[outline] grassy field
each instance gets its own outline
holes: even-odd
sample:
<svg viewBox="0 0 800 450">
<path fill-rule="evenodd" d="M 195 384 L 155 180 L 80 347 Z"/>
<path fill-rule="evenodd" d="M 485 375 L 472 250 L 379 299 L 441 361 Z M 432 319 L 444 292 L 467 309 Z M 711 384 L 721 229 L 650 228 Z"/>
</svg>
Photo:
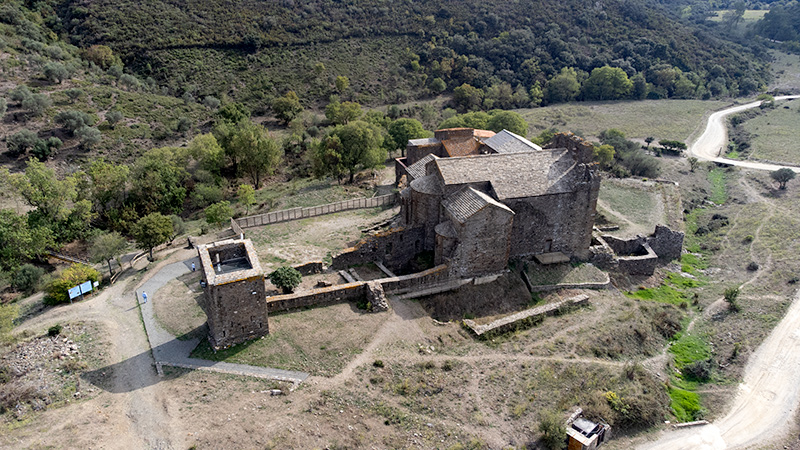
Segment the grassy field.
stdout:
<svg viewBox="0 0 800 450">
<path fill-rule="evenodd" d="M 323 307 L 315 308 L 283 314 L 271 315 L 269 319 L 270 334 L 260 339 L 255 340 L 221 351 L 213 352 L 205 339 L 193 352 L 191 356 L 206 359 L 303 371 L 322 376 L 333 376 L 342 370 L 352 357 L 361 352 L 380 326 L 388 318 L 388 313 L 366 313 L 357 309 L 352 305 L 346 303 Z"/>
<path fill-rule="evenodd" d="M 770 85 L 770 89 L 775 89 L 791 91 L 800 89 L 800 55 L 790 54 L 773 50 L 770 52 L 773 57 L 772 65 L 773 69 L 774 79 Z"/>
<path fill-rule="evenodd" d="M 620 237 L 627 237 L 639 234 L 651 234 L 657 224 L 666 224 L 665 202 L 658 184 L 644 183 L 634 180 L 627 180 L 605 179 L 601 185 L 598 201 L 598 210 L 607 221 L 620 227 L 618 231 L 608 233 Z"/>
<path fill-rule="evenodd" d="M 800 127 L 800 100 L 778 103 L 776 108 L 744 122 L 741 126 L 752 135 L 752 150 L 750 154 L 750 159 L 765 160 L 790 164 L 800 164 L 800 148 L 797 143 L 797 131 Z"/>
<path fill-rule="evenodd" d="M 195 337 L 205 338 L 205 328 L 206 316 L 199 304 L 200 298 L 203 294 L 199 283 L 201 276 L 199 271 L 183 275 L 167 283 L 159 292 L 153 302 L 157 320 L 164 329 L 180 339 L 187 339 Z"/>
<path fill-rule="evenodd" d="M 555 105 L 542 108 L 517 110 L 529 122 L 529 136 L 534 136 L 546 129 L 554 128 L 560 131 L 570 131 L 593 140 L 601 131 L 612 128 L 620 129 L 629 139 L 642 140 L 649 136 L 655 137 L 656 141 L 662 139 L 687 140 L 710 111 L 721 109 L 730 103 L 725 101 L 677 100 L 648 100 L 644 101 L 590 102 Z"/>
<path fill-rule="evenodd" d="M 769 10 L 745 10 L 743 17 L 743 22 L 748 23 L 755 22 L 763 18 L 763 17 Z M 714 16 L 709 19 L 716 22 L 722 22 L 725 14 L 733 10 L 721 10 L 715 12 L 715 16 Z"/>
</svg>

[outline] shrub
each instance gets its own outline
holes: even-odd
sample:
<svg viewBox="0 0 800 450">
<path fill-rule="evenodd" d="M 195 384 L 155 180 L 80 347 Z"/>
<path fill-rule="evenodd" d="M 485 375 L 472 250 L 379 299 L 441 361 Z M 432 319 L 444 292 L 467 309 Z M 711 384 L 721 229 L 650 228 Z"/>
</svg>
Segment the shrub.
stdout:
<svg viewBox="0 0 800 450">
<path fill-rule="evenodd" d="M 31 264 L 26 264 L 19 267 L 14 273 L 12 284 L 15 290 L 28 294 L 32 293 L 35 289 L 41 278 L 44 274 L 44 269 L 35 266 Z"/>
<path fill-rule="evenodd" d="M 8 151 L 13 155 L 21 155 L 34 148 L 39 139 L 36 133 L 27 129 L 23 129 L 7 138 L 7 145 Z"/>
<path fill-rule="evenodd" d="M 730 287 L 732 288 L 727 288 L 724 292 L 724 297 L 725 301 L 729 304 L 731 310 L 735 312 L 741 310 L 737 302 L 738 297 L 740 292 L 739 288 L 735 287 Z"/>
<path fill-rule="evenodd" d="M 90 149 L 100 142 L 102 138 L 102 134 L 96 127 L 84 126 L 75 131 L 75 136 L 79 138 L 82 147 L 86 149 Z"/>
<path fill-rule="evenodd" d="M 48 336 L 52 337 L 57 336 L 61 333 L 62 329 L 62 327 L 59 323 L 55 325 L 48 328 Z"/>
<path fill-rule="evenodd" d="M 759 268 L 760 267 L 758 263 L 751 261 L 747 266 L 747 270 L 750 271 L 757 271 Z"/>
<path fill-rule="evenodd" d="M 72 102 L 76 101 L 76 100 L 84 95 L 84 91 L 80 89 L 76 88 L 72 88 L 64 91 L 64 92 L 71 101 Z"/>
<path fill-rule="evenodd" d="M 31 115 L 36 116 L 41 116 L 48 107 L 52 106 L 52 102 L 49 96 L 45 94 L 33 94 L 28 97 L 22 100 L 21 104 L 22 108 L 28 111 Z"/>
<path fill-rule="evenodd" d="M 94 121 L 91 116 L 84 112 L 73 110 L 67 110 L 58 113 L 54 118 L 54 121 L 69 132 L 75 134 L 77 130 L 83 127 L 88 127 L 93 125 Z"/>
<path fill-rule="evenodd" d="M 373 362 L 373 366 L 377 368 L 383 368 L 384 366 L 384 364 L 382 360 L 376 360 Z"/>
<path fill-rule="evenodd" d="M 67 68 L 62 64 L 57 62 L 49 62 L 45 64 L 43 69 L 43 73 L 46 79 L 52 82 L 56 83 L 60 83 L 69 76 L 69 72 Z"/>
<path fill-rule="evenodd" d="M 287 266 L 283 266 L 274 271 L 267 276 L 271 283 L 282 290 L 284 294 L 289 294 L 299 285 L 302 279 L 302 275 L 295 269 Z"/>
<path fill-rule="evenodd" d="M 124 116 L 123 115 L 120 111 L 116 110 L 111 110 L 105 116 L 107 121 L 112 128 L 121 120 L 122 120 Z"/>
<path fill-rule="evenodd" d="M 541 439 L 547 449 L 554 450 L 560 450 L 565 448 L 566 438 L 566 431 L 563 418 L 555 411 L 546 410 L 541 413 L 538 429 L 543 434 Z"/>
<path fill-rule="evenodd" d="M 710 379 L 712 368 L 712 359 L 702 360 L 696 361 L 684 367 L 683 372 L 688 379 L 702 382 L 707 381 Z"/>
<path fill-rule="evenodd" d="M 746 237 L 745 235 L 744 241 L 745 243 L 749 243 L 753 241 L 754 240 L 754 236 L 752 235 L 747 235 Z"/>
<path fill-rule="evenodd" d="M 74 264 L 61 273 L 58 278 L 53 280 L 46 286 L 45 290 L 47 294 L 44 300 L 46 304 L 55 305 L 53 304 L 65 303 L 69 301 L 68 289 L 87 281 L 95 282 L 100 280 L 100 273 L 91 267 L 81 264 Z"/>
</svg>

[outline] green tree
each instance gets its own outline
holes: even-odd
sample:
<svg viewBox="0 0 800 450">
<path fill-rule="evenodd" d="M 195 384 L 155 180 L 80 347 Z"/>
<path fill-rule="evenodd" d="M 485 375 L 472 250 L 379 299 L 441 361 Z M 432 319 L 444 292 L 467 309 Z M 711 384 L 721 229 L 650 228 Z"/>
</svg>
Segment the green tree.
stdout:
<svg viewBox="0 0 800 450">
<path fill-rule="evenodd" d="M 349 89 L 350 83 L 348 77 L 344 76 L 337 76 L 335 80 L 335 85 L 336 89 L 339 93 L 343 93 Z"/>
<path fill-rule="evenodd" d="M 627 74 L 622 69 L 611 67 L 607 65 L 602 67 L 593 69 L 590 75 L 583 84 L 583 98 L 590 100 L 614 100 L 626 98 L 631 94 L 633 88 L 633 84 L 628 78 Z"/>
<path fill-rule="evenodd" d="M 593 151 L 595 159 L 599 162 L 601 166 L 605 168 L 609 167 L 612 162 L 614 158 L 615 150 L 613 146 L 606 144 L 601 145 L 595 145 Z"/>
<path fill-rule="evenodd" d="M 227 103 L 220 108 L 217 112 L 217 117 L 223 121 L 235 124 L 250 118 L 251 112 L 243 103 Z"/>
<path fill-rule="evenodd" d="M 238 187 L 237 194 L 240 203 L 245 206 L 246 210 L 246 215 L 250 214 L 249 213 L 249 208 L 256 203 L 255 194 L 255 190 L 252 185 L 243 184 Z"/>
<path fill-rule="evenodd" d="M 107 113 L 105 117 L 112 129 L 115 128 L 116 124 L 124 118 L 123 113 L 117 110 L 112 110 Z"/>
<path fill-rule="evenodd" d="M 102 134 L 99 129 L 95 127 L 83 126 L 75 131 L 75 136 L 79 138 L 81 146 L 85 149 L 88 150 L 92 148 L 99 143 L 102 139 Z"/>
<path fill-rule="evenodd" d="M 20 216 L 10 209 L 0 209 L 0 268 L 7 269 L 14 268 L 24 261 L 39 257 L 45 254 L 48 248 L 54 245 L 53 235 L 50 229 L 43 227 L 31 228 L 24 216 Z"/>
<path fill-rule="evenodd" d="M 33 94 L 22 99 L 21 104 L 22 109 L 27 110 L 32 116 L 37 117 L 42 115 L 46 109 L 52 106 L 52 101 L 48 95 L 44 94 Z"/>
<path fill-rule="evenodd" d="M 267 277 L 273 285 L 281 289 L 284 294 L 290 294 L 302 282 L 302 275 L 294 268 L 286 266 L 282 266 L 269 274 Z"/>
<path fill-rule="evenodd" d="M 796 173 L 792 169 L 786 168 L 782 168 L 777 170 L 770 173 L 771 178 L 779 183 L 779 189 L 783 190 L 786 189 L 786 184 L 790 181 L 796 177 Z"/>
<path fill-rule="evenodd" d="M 225 165 L 225 151 L 219 144 L 217 140 L 213 134 L 207 133 L 208 134 L 197 135 L 189 142 L 187 150 L 190 156 L 199 163 L 200 167 L 218 177 Z"/>
<path fill-rule="evenodd" d="M 15 269 L 12 281 L 12 287 L 17 291 L 22 292 L 26 295 L 32 294 L 35 290 L 38 284 L 45 272 L 42 268 L 29 264 L 25 264 Z"/>
<path fill-rule="evenodd" d="M 294 91 L 289 91 L 284 96 L 276 98 L 272 103 L 272 109 L 278 119 L 283 121 L 287 125 L 303 111 L 303 109 L 298 96 Z"/>
<path fill-rule="evenodd" d="M 483 90 L 465 83 L 453 90 L 453 99 L 459 110 L 464 111 L 469 111 L 479 109 L 483 102 L 485 94 Z"/>
<path fill-rule="evenodd" d="M 407 143 L 410 139 L 414 139 L 427 137 L 429 134 L 418 120 L 409 118 L 402 118 L 396 120 L 389 125 L 388 132 L 394 144 L 395 149 L 399 147 L 402 151 L 403 156 L 405 156 L 405 150 Z"/>
<path fill-rule="evenodd" d="M 84 91 L 80 89 L 76 88 L 69 88 L 71 89 L 66 89 L 64 92 L 70 100 L 72 104 L 73 103 L 78 99 L 83 96 L 84 96 Z"/>
<path fill-rule="evenodd" d="M 220 100 L 215 97 L 211 96 L 206 96 L 203 100 L 203 105 L 207 107 L 209 109 L 213 110 L 217 109 L 220 105 L 221 104 Z"/>
<path fill-rule="evenodd" d="M 49 62 L 44 65 L 43 69 L 43 73 L 46 79 L 54 83 L 61 83 L 65 79 L 69 77 L 69 72 L 67 68 L 62 64 L 57 62 Z"/>
<path fill-rule="evenodd" d="M 119 266 L 121 267 L 121 262 L 118 257 L 126 250 L 128 244 L 123 236 L 116 232 L 110 232 L 108 233 L 101 233 L 94 236 L 90 239 L 90 244 L 89 248 L 90 260 L 95 263 L 106 262 L 108 267 L 110 277 L 113 273 L 111 265 L 111 260 L 116 259 Z"/>
<path fill-rule="evenodd" d="M 184 168 L 186 164 L 184 159 L 182 159 L 178 149 L 170 148 L 158 148 L 150 150 L 136 160 L 131 170 L 131 187 L 130 192 L 133 202 L 142 213 L 148 214 L 157 211 L 166 214 L 179 213 L 183 208 L 183 204 L 187 194 L 185 183 L 188 179 L 188 173 Z"/>
<path fill-rule="evenodd" d="M 32 131 L 24 128 L 7 138 L 7 147 L 10 153 L 15 156 L 24 154 L 33 149 L 39 140 L 38 135 Z"/>
<path fill-rule="evenodd" d="M 529 97 L 530 104 L 533 106 L 540 106 L 542 102 L 544 94 L 543 90 L 539 81 L 536 81 L 530 89 L 528 93 Z"/>
<path fill-rule="evenodd" d="M 699 162 L 698 158 L 694 157 L 690 157 L 687 159 L 690 166 L 690 171 L 693 172 L 695 171 L 699 163 Z"/>
<path fill-rule="evenodd" d="M 169 216 L 171 221 L 173 225 L 173 230 L 172 234 L 169 239 L 169 242 L 172 243 L 174 239 L 186 232 L 186 225 L 183 219 L 179 216 L 174 214 Z"/>
<path fill-rule="evenodd" d="M 241 158 L 239 168 L 249 176 L 256 188 L 260 187 L 261 178 L 265 175 L 271 175 L 280 162 L 282 154 L 281 147 L 269 136 L 267 131 L 264 127 L 245 120 L 239 124 L 236 131 L 231 140 L 230 145 Z"/>
<path fill-rule="evenodd" d="M 326 118 L 333 124 L 338 125 L 343 125 L 359 118 L 362 114 L 361 105 L 355 102 L 351 102 L 347 101 L 342 103 L 335 99 L 326 106 L 325 113 Z"/>
<path fill-rule="evenodd" d="M 538 428 L 542 435 L 542 440 L 546 447 L 551 450 L 561 450 L 565 448 L 566 444 L 566 430 L 563 418 L 559 414 L 554 411 L 545 410 L 541 412 Z"/>
<path fill-rule="evenodd" d="M 44 161 L 48 159 L 52 154 L 56 152 L 62 147 L 63 143 L 59 138 L 52 136 L 45 140 L 38 140 L 35 145 L 32 151 L 33 156 L 40 161 Z"/>
<path fill-rule="evenodd" d="M 54 117 L 54 121 L 74 136 L 79 128 L 92 126 L 95 122 L 93 118 L 85 112 L 73 110 L 66 110 L 60 112 Z"/>
<path fill-rule="evenodd" d="M 32 213 L 40 218 L 45 223 L 56 224 L 65 219 L 69 212 L 68 203 L 76 198 L 75 180 L 71 178 L 60 180 L 56 175 L 54 170 L 45 166 L 42 162 L 30 158 L 24 173 L 11 175 L 10 180 L 16 191 L 25 201 L 29 205 L 36 209 Z"/>
<path fill-rule="evenodd" d="M 86 170 L 82 186 L 82 191 L 86 192 L 88 197 L 93 202 L 93 210 L 103 215 L 110 210 L 122 207 L 125 199 L 126 186 L 129 178 L 130 168 L 125 165 L 108 163 L 102 158 L 93 160 Z"/>
<path fill-rule="evenodd" d="M 134 226 L 132 230 L 133 236 L 140 249 L 149 250 L 149 260 L 153 261 L 153 248 L 168 241 L 172 235 L 174 230 L 171 218 L 156 212 L 147 215 L 141 218 Z"/>
<path fill-rule="evenodd" d="M 228 222 L 231 218 L 233 214 L 233 210 L 228 201 L 222 201 L 208 206 L 205 210 L 205 218 L 206 222 L 218 228 L 222 227 L 224 223 Z"/>
<path fill-rule="evenodd" d="M 577 78 L 577 73 L 575 69 L 570 67 L 563 67 L 561 71 L 546 83 L 544 91 L 544 97 L 548 103 L 568 102 L 574 100 L 580 91 L 581 85 Z"/>
<path fill-rule="evenodd" d="M 356 121 L 336 127 L 329 133 L 326 143 L 333 143 L 335 148 L 340 151 L 340 162 L 343 169 L 349 172 L 349 182 L 353 183 L 355 173 L 359 168 L 366 169 L 375 167 L 386 159 L 386 151 L 382 148 L 383 136 L 380 127 L 361 121 Z"/>
<path fill-rule="evenodd" d="M 105 45 L 94 45 L 84 50 L 82 53 L 83 58 L 92 62 L 103 69 L 106 70 L 114 64 L 121 65 L 119 57 L 115 56 L 110 48 Z"/>
<path fill-rule="evenodd" d="M 520 114 L 512 111 L 492 111 L 486 127 L 491 131 L 499 132 L 504 129 L 524 137 L 527 136 L 528 124 L 522 117 Z"/>
<path fill-rule="evenodd" d="M 437 77 L 438 78 L 435 78 L 431 81 L 430 86 L 431 91 L 435 94 L 439 94 L 444 91 L 446 90 L 447 86 L 446 82 L 441 78 Z"/>
</svg>

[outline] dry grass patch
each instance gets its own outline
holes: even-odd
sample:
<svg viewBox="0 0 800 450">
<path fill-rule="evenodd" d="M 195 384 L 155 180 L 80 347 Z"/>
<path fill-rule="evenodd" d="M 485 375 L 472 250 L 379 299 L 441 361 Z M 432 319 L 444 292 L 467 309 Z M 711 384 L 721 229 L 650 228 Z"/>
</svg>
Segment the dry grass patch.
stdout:
<svg viewBox="0 0 800 450">
<path fill-rule="evenodd" d="M 657 139 L 687 140 L 710 111 L 722 109 L 730 103 L 722 101 L 683 100 L 645 100 L 641 101 L 598 102 L 585 102 L 550 106 L 541 108 L 518 110 L 529 123 L 529 134 L 534 136 L 546 129 L 554 128 L 560 131 L 570 131 L 594 140 L 601 131 L 612 128 L 619 129 L 630 139 L 641 140 L 651 135 Z"/>
<path fill-rule="evenodd" d="M 157 321 L 164 329 L 180 339 L 201 338 L 205 336 L 205 325 L 207 318 L 200 305 L 203 294 L 200 284 L 201 274 L 197 271 L 182 275 L 172 280 L 159 290 L 158 294 L 154 300 L 154 305 Z"/>
<path fill-rule="evenodd" d="M 366 313 L 359 310 L 352 304 L 344 303 L 335 305 L 272 315 L 269 318 L 270 335 L 214 353 L 205 340 L 192 352 L 192 356 L 206 359 L 308 372 L 314 375 L 332 376 L 340 372 L 353 357 L 361 352 L 387 318 L 389 313 Z"/>
<path fill-rule="evenodd" d="M 797 147 L 797 137 L 796 132 L 800 127 L 800 100 L 777 102 L 776 107 L 742 123 L 741 127 L 752 135 L 752 141 L 750 155 L 748 159 L 769 161 L 796 165 L 800 165 L 800 151 Z"/>
<path fill-rule="evenodd" d="M 665 202 L 662 190 L 658 184 L 651 182 L 642 182 L 635 180 L 627 180 L 605 179 L 601 185 L 598 200 L 598 209 L 608 222 L 618 225 L 621 229 L 608 233 L 620 237 L 630 237 L 640 234 L 649 234 L 653 232 L 657 224 L 667 224 L 668 220 L 665 210 Z"/>
</svg>

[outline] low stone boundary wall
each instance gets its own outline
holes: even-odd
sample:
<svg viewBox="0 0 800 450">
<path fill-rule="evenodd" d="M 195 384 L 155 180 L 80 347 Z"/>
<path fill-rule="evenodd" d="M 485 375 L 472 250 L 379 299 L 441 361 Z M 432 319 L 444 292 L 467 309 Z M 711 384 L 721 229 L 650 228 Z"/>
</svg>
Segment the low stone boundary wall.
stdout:
<svg viewBox="0 0 800 450">
<path fill-rule="evenodd" d="M 480 325 L 469 319 L 463 319 L 464 325 L 472 331 L 477 336 L 481 338 L 486 338 L 523 328 L 527 328 L 540 322 L 544 317 L 558 314 L 562 309 L 587 304 L 589 299 L 588 295 L 583 294 L 577 296 L 568 298 L 558 302 L 532 308 L 497 320 L 486 325 Z"/>
<path fill-rule="evenodd" d="M 240 237 L 244 237 L 244 232 L 235 219 L 231 218 L 230 220 L 231 224 L 231 228 L 234 234 Z"/>
<path fill-rule="evenodd" d="M 303 276 L 322 273 L 324 269 L 324 265 L 322 261 L 313 261 L 292 267 L 296 270 Z"/>
<path fill-rule="evenodd" d="M 311 291 L 267 297 L 267 308 L 268 314 L 278 311 L 283 311 L 313 306 L 318 306 L 343 302 L 357 301 L 365 297 L 366 293 L 366 282 L 357 282 L 316 289 Z"/>
<path fill-rule="evenodd" d="M 530 292 L 543 292 L 562 289 L 606 289 L 610 284 L 610 279 L 607 275 L 607 279 L 603 282 L 598 282 L 594 283 L 590 282 L 584 283 L 563 284 L 547 285 L 532 285 L 530 288 Z"/>
<path fill-rule="evenodd" d="M 265 213 L 263 214 L 232 219 L 232 228 L 234 221 L 240 229 L 261 226 L 276 223 L 330 214 L 343 211 L 378 207 L 388 205 L 394 205 L 397 201 L 398 195 L 393 193 L 385 195 L 368 198 L 361 198 L 353 199 L 322 205 L 310 207 L 302 207 Z"/>
<path fill-rule="evenodd" d="M 409 275 L 379 279 L 365 282 L 361 281 L 314 289 L 309 291 L 267 297 L 267 309 L 269 313 L 313 306 L 318 306 L 344 302 L 353 302 L 367 298 L 368 284 L 379 284 L 385 293 L 396 293 L 416 289 L 422 286 L 434 284 L 446 278 L 448 273 L 446 264 L 421 272 Z"/>
</svg>

